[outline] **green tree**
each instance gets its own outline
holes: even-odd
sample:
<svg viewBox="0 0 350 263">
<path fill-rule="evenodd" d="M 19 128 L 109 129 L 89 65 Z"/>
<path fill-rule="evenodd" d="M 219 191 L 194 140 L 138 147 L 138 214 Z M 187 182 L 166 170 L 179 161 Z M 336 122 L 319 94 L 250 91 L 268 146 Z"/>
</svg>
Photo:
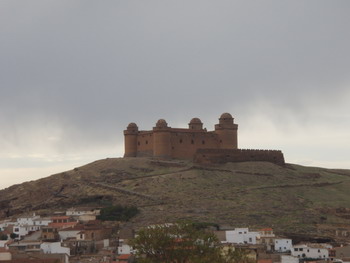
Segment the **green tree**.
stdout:
<svg viewBox="0 0 350 263">
<path fill-rule="evenodd" d="M 100 215 L 96 218 L 105 221 L 127 221 L 138 214 L 139 212 L 138 208 L 133 206 L 130 207 L 126 206 L 117 205 L 115 206 L 109 206 L 101 209 Z"/>
<path fill-rule="evenodd" d="M 18 237 L 19 236 L 15 233 L 11 233 L 10 236 L 11 239 L 14 239 Z"/>
<path fill-rule="evenodd" d="M 154 226 L 146 228 L 140 230 L 135 238 L 130 243 L 137 252 L 138 260 L 137 262 L 148 263 L 150 262 L 155 263 L 200 263 L 213 262 L 222 263 L 218 239 L 212 232 L 208 232 L 202 229 L 198 229 L 194 223 L 182 222 L 175 224 L 167 224 Z"/>
</svg>

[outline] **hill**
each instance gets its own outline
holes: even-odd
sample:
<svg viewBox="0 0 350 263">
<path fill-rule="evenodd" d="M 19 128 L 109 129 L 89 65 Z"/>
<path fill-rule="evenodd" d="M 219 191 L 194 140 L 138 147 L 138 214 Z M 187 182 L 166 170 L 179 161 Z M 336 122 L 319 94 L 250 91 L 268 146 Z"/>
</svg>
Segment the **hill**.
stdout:
<svg viewBox="0 0 350 263">
<path fill-rule="evenodd" d="M 187 161 L 174 160 L 170 161 L 163 161 L 147 158 L 109 158 L 94 162 L 78 168 L 38 180 L 12 186 L 0 191 L 0 205 L 1 217 L 12 216 L 25 212 L 34 211 L 44 214 L 50 211 L 74 206 L 89 205 L 103 206 L 111 204 L 133 205 L 138 207 L 142 212 L 130 222 L 136 227 L 153 223 L 171 222 L 180 219 L 189 219 L 205 222 L 217 223 L 222 225 L 258 227 L 273 227 L 277 233 L 289 235 L 297 234 L 335 238 L 335 230 L 344 229 L 350 230 L 350 170 L 339 170 L 300 166 L 292 164 L 281 166 L 265 162 L 228 163 L 216 166 L 199 166 Z"/>
</svg>

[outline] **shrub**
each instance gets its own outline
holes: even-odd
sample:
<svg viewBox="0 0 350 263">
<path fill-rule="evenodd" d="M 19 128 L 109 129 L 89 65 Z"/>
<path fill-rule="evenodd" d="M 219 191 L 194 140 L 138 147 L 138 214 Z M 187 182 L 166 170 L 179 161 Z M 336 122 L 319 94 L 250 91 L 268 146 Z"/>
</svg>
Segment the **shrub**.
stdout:
<svg viewBox="0 0 350 263">
<path fill-rule="evenodd" d="M 137 215 L 140 211 L 137 207 L 131 206 L 130 207 L 126 206 L 117 205 L 115 206 L 109 206 L 102 209 L 101 210 L 100 215 L 96 218 L 103 221 L 128 221 L 133 217 Z"/>
</svg>

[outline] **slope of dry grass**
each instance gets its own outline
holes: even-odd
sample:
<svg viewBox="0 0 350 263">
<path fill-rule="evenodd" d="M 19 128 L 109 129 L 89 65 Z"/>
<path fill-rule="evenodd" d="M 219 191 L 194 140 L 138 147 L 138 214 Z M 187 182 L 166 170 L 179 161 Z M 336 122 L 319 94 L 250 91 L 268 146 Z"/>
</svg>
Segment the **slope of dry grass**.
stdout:
<svg viewBox="0 0 350 263">
<path fill-rule="evenodd" d="M 201 167 L 185 161 L 160 161 L 144 158 L 120 158 L 100 160 L 78 168 L 42 179 L 21 184 L 0 191 L 0 205 L 2 216 L 13 215 L 34 210 L 42 212 L 79 205 L 103 205 L 112 204 L 134 205 L 140 208 L 142 212 L 131 222 L 136 226 L 147 224 L 174 221 L 183 218 L 227 225 L 258 227 L 270 226 L 280 232 L 306 233 L 331 236 L 335 229 L 350 226 L 350 170 L 334 170 L 288 164 L 284 167 L 263 162 L 230 163 L 213 167 Z"/>
</svg>

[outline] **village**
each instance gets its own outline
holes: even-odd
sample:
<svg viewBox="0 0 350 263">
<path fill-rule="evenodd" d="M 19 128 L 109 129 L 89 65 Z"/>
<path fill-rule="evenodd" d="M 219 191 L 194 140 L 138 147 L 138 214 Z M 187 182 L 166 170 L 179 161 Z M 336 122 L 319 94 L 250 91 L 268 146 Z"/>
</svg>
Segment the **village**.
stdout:
<svg viewBox="0 0 350 263">
<path fill-rule="evenodd" d="M 42 263 L 82 263 L 86 262 L 107 263 L 127 263 L 136 262 L 136 252 L 129 243 L 137 234 L 137 230 L 131 228 L 122 222 L 110 221 L 103 221 L 96 219 L 100 214 L 100 208 L 88 207 L 78 207 L 65 210 L 67 211 L 56 212 L 49 216 L 41 216 L 33 213 L 0 221 L 0 262 L 25 263 L 35 262 Z M 297 263 L 306 261 L 319 262 L 334 262 L 338 263 L 350 261 L 350 243 L 315 243 L 299 242 L 294 244 L 292 239 L 281 236 L 275 235 L 272 228 L 257 229 L 226 227 L 215 228 L 211 227 L 206 231 L 211 231 L 217 238 L 223 251 L 228 248 L 244 250 L 250 262 L 265 263 Z"/>
</svg>

